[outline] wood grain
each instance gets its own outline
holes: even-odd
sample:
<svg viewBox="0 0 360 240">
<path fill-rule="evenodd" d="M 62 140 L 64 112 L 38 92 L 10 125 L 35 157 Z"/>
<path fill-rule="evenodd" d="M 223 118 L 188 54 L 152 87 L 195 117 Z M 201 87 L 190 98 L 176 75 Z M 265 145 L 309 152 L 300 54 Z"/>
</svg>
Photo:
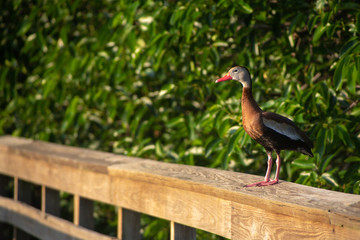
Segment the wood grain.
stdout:
<svg viewBox="0 0 360 240">
<path fill-rule="evenodd" d="M 179 165 L 129 157 L 48 143 L 10 137 L 0 137 L 0 172 L 6 175 L 12 176 L 57 190 L 66 191 L 82 197 L 103 202 L 168 220 L 180 224 L 200 229 L 233 239 L 265 239 L 281 239 L 285 238 L 342 239 L 357 239 L 360 234 L 360 196 L 310 187 L 282 181 L 278 184 L 270 187 L 244 188 L 243 186 L 251 182 L 259 181 L 263 177 L 200 167 Z"/>
</svg>

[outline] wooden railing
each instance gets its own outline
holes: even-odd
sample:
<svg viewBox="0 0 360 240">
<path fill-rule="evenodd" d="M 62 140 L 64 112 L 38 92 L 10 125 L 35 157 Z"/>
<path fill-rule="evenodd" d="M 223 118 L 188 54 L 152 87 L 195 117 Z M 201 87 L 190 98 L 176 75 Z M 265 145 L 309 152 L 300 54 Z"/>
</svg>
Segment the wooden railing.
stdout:
<svg viewBox="0 0 360 240">
<path fill-rule="evenodd" d="M 0 196 L 0 222 L 5 222 L 41 239 L 115 239 L 91 230 L 94 226 L 93 215 L 93 201 L 98 201 L 113 205 L 118 207 L 118 220 L 117 239 L 140 239 L 140 214 L 143 213 L 171 221 L 171 239 L 196 239 L 196 229 L 201 229 L 230 239 L 360 239 L 360 196 L 314 188 L 283 181 L 276 185 L 268 187 L 242 188 L 247 183 L 261 180 L 263 177 L 245 174 L 206 168 L 166 163 L 65 146 L 26 139 L 3 136 L 0 140 L 0 172 L 3 176 L 11 177 L 14 182 L 14 199 Z M 59 218 L 59 190 L 74 194 L 74 213 L 73 222 Z M 41 186 L 42 202 L 40 210 L 26 203 L 29 195 L 29 182 Z M 4 181 L 0 181 L 0 187 L 4 187 Z"/>
</svg>

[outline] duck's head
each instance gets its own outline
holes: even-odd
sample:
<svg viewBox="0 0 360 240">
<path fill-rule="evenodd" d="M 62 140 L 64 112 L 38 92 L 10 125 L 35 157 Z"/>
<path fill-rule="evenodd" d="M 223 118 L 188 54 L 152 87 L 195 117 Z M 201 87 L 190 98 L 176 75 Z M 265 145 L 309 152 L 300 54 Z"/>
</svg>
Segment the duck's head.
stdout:
<svg viewBox="0 0 360 240">
<path fill-rule="evenodd" d="M 243 86 L 243 87 L 247 87 L 250 88 L 251 86 L 251 81 L 250 74 L 246 67 L 238 66 L 231 68 L 225 76 L 217 80 L 216 79 L 216 83 L 228 80 L 235 80 L 240 82 Z"/>
</svg>

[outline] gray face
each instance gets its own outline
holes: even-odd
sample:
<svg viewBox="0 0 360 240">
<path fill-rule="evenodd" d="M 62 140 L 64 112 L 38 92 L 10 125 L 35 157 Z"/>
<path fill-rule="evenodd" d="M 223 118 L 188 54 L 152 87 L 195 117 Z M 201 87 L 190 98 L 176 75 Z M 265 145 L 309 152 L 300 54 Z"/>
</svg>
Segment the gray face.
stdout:
<svg viewBox="0 0 360 240">
<path fill-rule="evenodd" d="M 243 67 L 238 66 L 230 69 L 228 73 L 232 78 L 234 80 L 238 81 L 245 87 L 250 87 L 251 85 L 251 81 L 249 73 L 247 69 Z"/>
</svg>

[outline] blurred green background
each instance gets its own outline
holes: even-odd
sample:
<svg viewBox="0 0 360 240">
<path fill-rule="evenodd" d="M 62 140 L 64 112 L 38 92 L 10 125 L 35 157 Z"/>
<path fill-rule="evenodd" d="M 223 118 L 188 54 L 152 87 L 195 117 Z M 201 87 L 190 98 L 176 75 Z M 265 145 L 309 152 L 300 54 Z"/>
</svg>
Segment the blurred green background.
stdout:
<svg viewBox="0 0 360 240">
<path fill-rule="evenodd" d="M 246 1 L 242 0 L 226 1 L 96 1 L 62 0 L 52 1 L 2 0 L 0 15 L 0 134 L 17 136 L 175 163 L 202 166 L 263 175 L 266 169 L 266 155 L 264 149 L 245 134 L 241 121 L 241 85 L 236 82 L 213 83 L 232 66 L 243 65 L 248 67 L 252 75 L 254 96 L 263 110 L 276 112 L 294 120 L 315 143 L 313 159 L 291 151 L 282 151 L 284 162 L 279 176 L 284 180 L 343 192 L 359 194 L 360 171 L 360 4 L 356 1 L 321 0 L 315 1 Z M 144 216 L 142 220 L 144 239 L 168 239 L 168 222 Z M 97 215 L 108 215 L 109 221 L 100 220 L 101 226 L 116 225 L 113 218 L 114 209 L 98 204 Z M 218 237 L 199 231 L 200 239 L 214 239 Z"/>
</svg>

